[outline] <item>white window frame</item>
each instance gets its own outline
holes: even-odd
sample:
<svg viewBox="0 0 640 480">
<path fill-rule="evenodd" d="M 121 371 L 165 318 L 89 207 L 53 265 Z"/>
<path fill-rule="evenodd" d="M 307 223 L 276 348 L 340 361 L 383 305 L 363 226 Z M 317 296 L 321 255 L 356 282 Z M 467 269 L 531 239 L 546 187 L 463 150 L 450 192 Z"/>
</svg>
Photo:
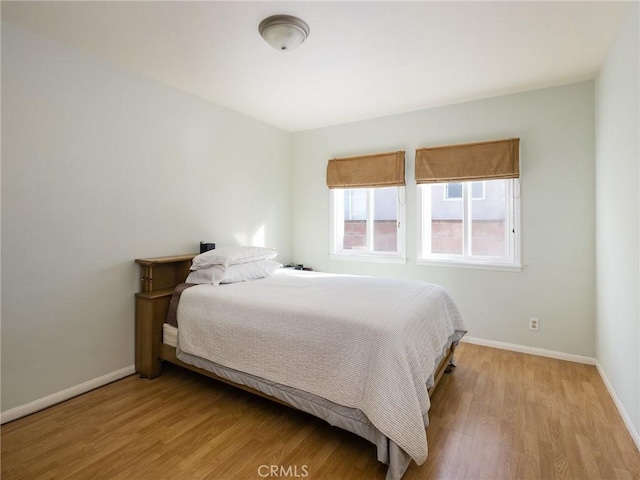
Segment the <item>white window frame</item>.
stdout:
<svg viewBox="0 0 640 480">
<path fill-rule="evenodd" d="M 370 221 L 374 216 L 374 202 L 371 202 L 372 195 L 367 195 L 367 236 L 368 248 L 364 250 L 343 249 L 344 229 L 344 205 L 343 198 L 342 189 L 330 189 L 330 260 L 347 260 L 392 263 L 406 263 L 406 187 L 399 185 L 397 195 L 397 219 L 398 223 L 397 234 L 397 252 L 373 251 L 374 231 L 374 221 Z"/>
<path fill-rule="evenodd" d="M 521 271 L 521 239 L 520 216 L 520 188 L 519 179 L 507 179 L 505 187 L 505 217 L 507 224 L 505 228 L 505 237 L 506 253 L 505 257 L 474 256 L 470 253 L 472 233 L 468 221 L 472 207 L 471 202 L 477 199 L 471 199 L 471 182 L 463 182 L 463 254 L 447 254 L 431 252 L 431 184 L 418 185 L 418 265 L 430 265 L 514 271 Z"/>
</svg>

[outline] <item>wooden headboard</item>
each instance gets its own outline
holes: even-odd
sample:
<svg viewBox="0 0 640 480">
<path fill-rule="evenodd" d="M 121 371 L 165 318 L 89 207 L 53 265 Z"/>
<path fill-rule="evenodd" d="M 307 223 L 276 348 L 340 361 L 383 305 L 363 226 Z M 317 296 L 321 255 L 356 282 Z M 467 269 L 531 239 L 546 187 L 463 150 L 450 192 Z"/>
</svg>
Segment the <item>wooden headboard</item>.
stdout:
<svg viewBox="0 0 640 480">
<path fill-rule="evenodd" d="M 143 377 L 153 378 L 159 375 L 161 371 L 159 353 L 158 349 L 162 341 L 162 333 L 163 325 L 166 320 L 170 301 L 175 286 L 184 282 L 189 272 L 193 259 L 197 254 L 182 255 L 151 258 L 136 259 L 135 262 L 140 265 L 140 292 L 136 294 L 136 328 L 135 359 L 136 371 Z"/>
</svg>

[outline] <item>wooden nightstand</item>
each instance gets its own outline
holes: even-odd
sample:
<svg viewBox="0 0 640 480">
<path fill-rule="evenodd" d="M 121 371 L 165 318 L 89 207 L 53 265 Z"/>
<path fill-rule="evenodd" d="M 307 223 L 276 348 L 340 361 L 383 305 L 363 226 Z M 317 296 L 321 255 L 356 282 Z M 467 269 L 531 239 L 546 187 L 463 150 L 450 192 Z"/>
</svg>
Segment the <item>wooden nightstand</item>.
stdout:
<svg viewBox="0 0 640 480">
<path fill-rule="evenodd" d="M 161 370 L 158 347 L 162 342 L 162 328 L 166 315 L 174 287 L 179 284 L 184 282 L 189 273 L 192 260 L 197 254 L 189 254 L 173 256 L 137 259 L 134 261 L 141 266 L 141 283 L 140 292 L 136 294 L 136 326 L 135 361 L 136 371 L 143 377 L 153 378 L 159 375 Z"/>
</svg>

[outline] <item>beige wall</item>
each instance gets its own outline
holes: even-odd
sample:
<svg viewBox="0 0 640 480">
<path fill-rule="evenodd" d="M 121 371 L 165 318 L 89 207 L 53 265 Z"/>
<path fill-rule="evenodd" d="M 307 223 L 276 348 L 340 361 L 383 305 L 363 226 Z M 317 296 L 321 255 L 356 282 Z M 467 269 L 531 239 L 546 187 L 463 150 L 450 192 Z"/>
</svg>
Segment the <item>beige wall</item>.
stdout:
<svg viewBox="0 0 640 480">
<path fill-rule="evenodd" d="M 594 82 L 576 84 L 465 103 L 297 133 L 293 134 L 293 249 L 295 261 L 324 271 L 393 276 L 425 280 L 446 286 L 461 308 L 470 336 L 591 357 L 595 355 L 594 248 Z M 421 147 L 507 138 L 521 137 L 522 273 L 416 265 L 417 237 L 417 201 L 413 170 L 415 149 Z M 406 265 L 329 260 L 329 192 L 325 183 L 326 164 L 329 158 L 405 149 L 407 162 L 407 250 L 409 259 Z M 540 318 L 540 332 L 528 331 L 528 317 Z"/>
<path fill-rule="evenodd" d="M 638 3 L 633 2 L 596 83 L 597 141 L 596 157 L 597 187 L 597 322 L 596 326 L 597 358 L 635 429 L 637 442 L 640 446 L 640 215 L 640 67 L 640 9 Z"/>
<path fill-rule="evenodd" d="M 288 133 L 202 100 L 3 22 L 2 27 L 2 407 L 4 411 L 134 364 L 134 293 L 139 288 L 134 258 L 194 252 L 200 240 L 213 241 L 220 245 L 261 243 L 278 248 L 284 261 L 290 257 L 291 137 Z"/>
</svg>

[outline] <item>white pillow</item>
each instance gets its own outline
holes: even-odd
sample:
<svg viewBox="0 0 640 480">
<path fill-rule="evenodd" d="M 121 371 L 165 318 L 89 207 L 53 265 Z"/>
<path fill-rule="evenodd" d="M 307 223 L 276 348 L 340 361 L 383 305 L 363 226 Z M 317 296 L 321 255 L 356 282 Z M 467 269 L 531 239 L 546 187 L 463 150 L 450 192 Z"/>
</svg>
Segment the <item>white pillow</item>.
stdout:
<svg viewBox="0 0 640 480">
<path fill-rule="evenodd" d="M 232 265 L 226 268 L 220 265 L 216 265 L 190 272 L 185 283 L 212 284 L 216 286 L 221 283 L 233 283 L 258 279 L 269 276 L 282 266 L 280 263 L 269 260 L 261 260 L 254 262 L 248 262 Z"/>
<path fill-rule="evenodd" d="M 237 264 L 262 260 L 268 260 L 277 256 L 277 252 L 272 248 L 249 246 L 234 246 L 230 247 L 224 247 L 208 251 L 196 256 L 192 262 L 191 270 L 197 270 L 210 267 L 213 265 L 221 265 L 226 267 Z"/>
<path fill-rule="evenodd" d="M 271 260 L 263 260 L 259 261 L 243 263 L 229 266 L 225 272 L 220 282 L 222 284 L 248 281 L 268 277 L 281 267 L 282 267 L 282 264 Z"/>
<path fill-rule="evenodd" d="M 201 284 L 205 284 L 210 283 L 216 286 L 219 284 L 225 272 L 226 267 L 222 265 L 213 265 L 213 266 L 193 271 L 191 271 L 185 281 L 187 283 Z"/>
</svg>

